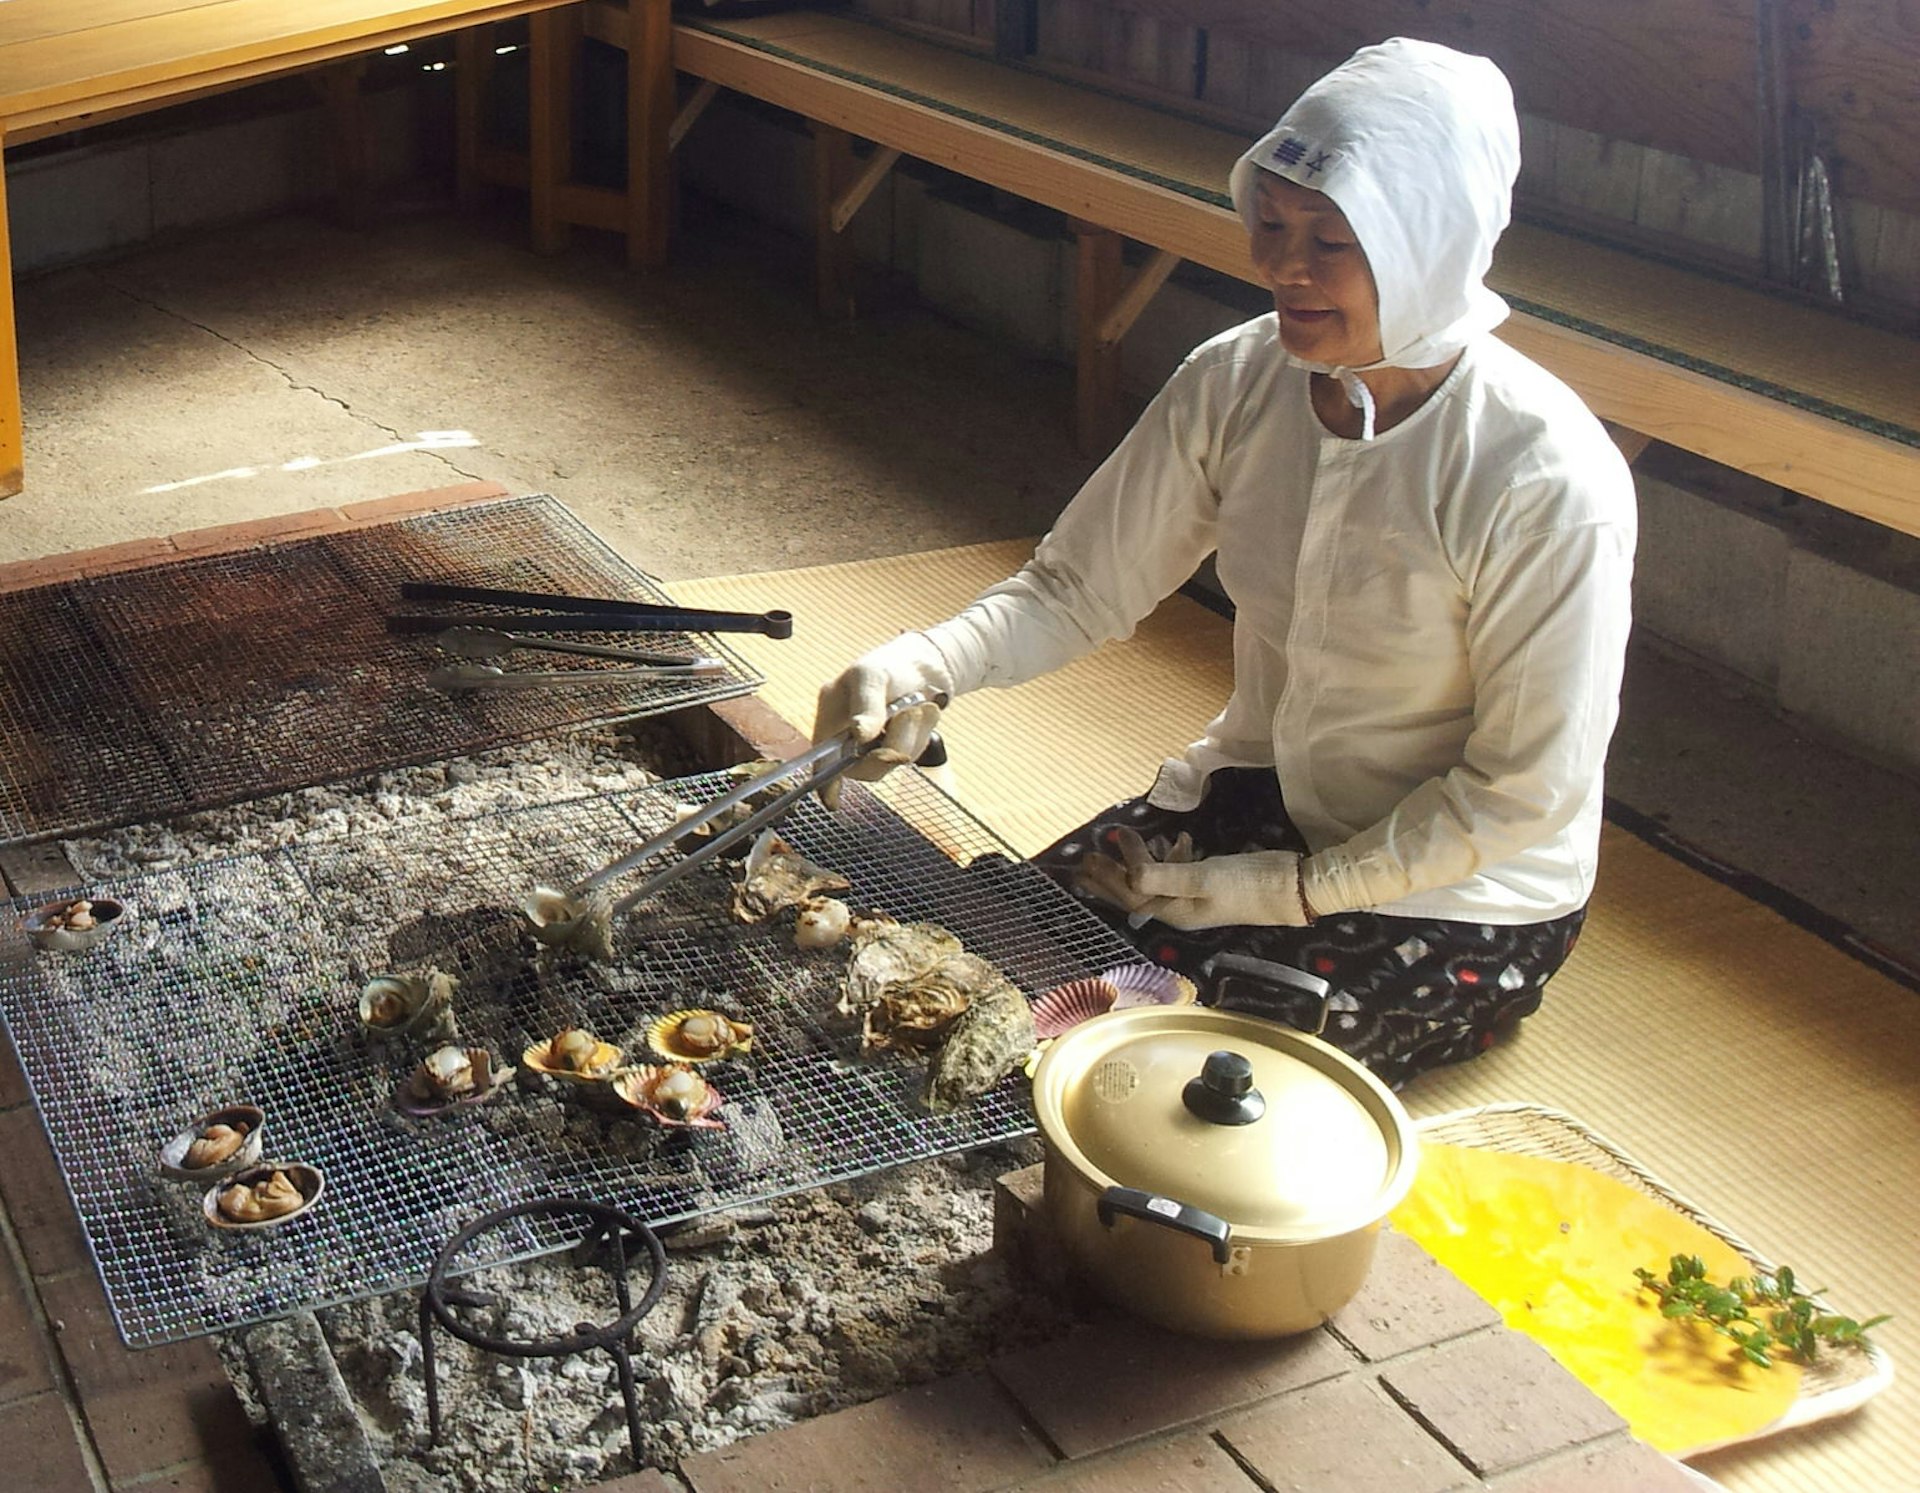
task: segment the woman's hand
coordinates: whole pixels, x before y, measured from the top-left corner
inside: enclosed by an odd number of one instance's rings
[[[929,746],[940,711],[939,704],[927,703],[888,716],[889,703],[913,693],[946,700],[955,690],[944,656],[925,634],[909,631],[863,655],[819,692],[812,738],[815,744],[851,732],[858,743],[878,742],[846,775],[873,782],[901,763],[916,761]],[[837,806],[838,780],[824,788],[822,798],[829,808]]]
[[[1313,920],[1304,898],[1299,854],[1290,851],[1272,850],[1216,857],[1187,864],[1151,860],[1130,870],[1128,881],[1134,894],[1157,901],[1150,914],[1173,928],[1187,930],[1236,925],[1275,926],[1305,926]]]

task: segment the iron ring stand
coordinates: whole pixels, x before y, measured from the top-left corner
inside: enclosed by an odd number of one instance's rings
[[[581,1199],[538,1199],[490,1211],[461,1229],[436,1257],[421,1296],[420,1333],[431,1442],[438,1442],[440,1424],[438,1385],[431,1327],[435,1320],[458,1339],[483,1350],[517,1358],[572,1356],[596,1348],[609,1352],[617,1366],[635,1467],[640,1465],[641,1432],[635,1380],[628,1342],[634,1328],[656,1304],[666,1285],[666,1261],[663,1243],[646,1223],[611,1206]],[[452,1306],[489,1307],[500,1298],[448,1285],[447,1272],[461,1249],[476,1237],[515,1218],[532,1216],[583,1216],[594,1225],[578,1246],[582,1259],[601,1238],[612,1243],[613,1273],[621,1316],[608,1324],[577,1323],[569,1336],[528,1342],[492,1337],[454,1319]],[[652,1270],[649,1287],[637,1306],[633,1304],[628,1274],[626,1235],[636,1235],[647,1246]]]

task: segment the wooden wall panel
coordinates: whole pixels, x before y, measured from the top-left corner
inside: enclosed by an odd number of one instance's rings
[[[1753,0],[1347,0],[1332,6],[1321,0],[1114,0],[1123,8],[1192,22],[1336,62],[1362,45],[1398,34],[1419,37],[1490,56],[1509,74],[1521,109],[1601,134],[1747,170],[1758,170]]]
[[[1920,214],[1920,4],[1912,0],[1782,0],[1787,84],[1797,109],[1804,112],[1831,151],[1840,195]]]

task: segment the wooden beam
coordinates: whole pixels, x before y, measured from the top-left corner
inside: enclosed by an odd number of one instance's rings
[[[341,222],[350,226],[363,226],[371,217],[371,194],[366,121],[362,95],[362,84],[367,66],[365,58],[353,58],[321,70],[334,170],[335,213]]]
[[[1118,344],[1180,262],[1179,256],[1164,250],[1157,250],[1135,275],[1099,323],[1096,336],[1103,347]]]
[[[463,29],[455,36],[455,135],[456,199],[464,210],[473,211],[479,204],[482,181],[480,166],[484,120],[484,91],[492,69],[491,26],[476,26]]]
[[[812,156],[817,302],[822,316],[836,320],[849,319],[854,313],[851,266],[851,248],[833,227],[834,206],[855,173],[851,135],[833,126],[809,121],[814,143]]]
[[[887,147],[880,147],[874,154],[857,177],[834,204],[830,216],[830,227],[835,234],[842,233],[862,206],[901,157],[901,151]]]
[[[675,93],[671,0],[629,0],[627,62],[627,192],[629,215],[626,231],[628,265],[637,268],[659,268],[667,262],[670,249],[673,191],[670,133],[674,123]]]
[[[702,80],[674,118],[668,132],[668,148],[670,152],[676,150],[693,125],[720,94],[720,86],[710,80]]]
[[[1649,436],[1611,421],[1602,421],[1604,428],[1631,468],[1652,442]]]
[[[0,121],[0,500],[21,492],[23,483],[23,424],[16,344],[14,288],[9,238],[4,151],[6,136],[4,121]]]
[[[574,33],[563,13],[548,11],[534,16],[530,22],[529,87],[529,154],[532,245],[536,253],[550,256],[564,251],[569,241],[569,226],[556,210],[556,192],[571,179],[572,63],[576,45]]]

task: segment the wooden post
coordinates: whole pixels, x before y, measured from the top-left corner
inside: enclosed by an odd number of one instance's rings
[[[15,308],[6,199],[4,159],[4,125],[0,123],[0,499],[20,493],[23,485],[23,425],[15,327]]]
[[[571,227],[558,213],[558,189],[571,179],[572,64],[576,39],[572,29],[573,10],[536,11],[529,17],[529,184],[534,252],[549,256],[565,251]]]
[[[814,143],[814,211],[817,300],[822,316],[835,320],[850,319],[854,313],[851,250],[844,235],[833,231],[834,206],[856,174],[851,135],[846,131],[809,120]]]
[[[334,170],[335,210],[338,220],[350,226],[364,225],[370,217],[370,195],[367,136],[361,88],[367,65],[363,57],[339,62],[323,70],[322,86],[329,122]]]
[[[671,0],[629,0],[627,51],[628,124],[627,133],[627,260],[633,268],[659,268],[668,262],[672,229],[673,178],[669,138],[674,124],[676,94],[672,52]]]
[[[465,27],[455,37],[455,143],[456,199],[462,210],[471,212],[478,207],[480,196],[480,159],[484,118],[484,95],[493,59],[490,44],[493,34],[491,25]]]
[[[1074,220],[1072,224],[1076,239],[1077,386],[1076,439],[1082,454],[1092,457],[1104,456],[1125,433],[1120,384],[1120,343],[1102,339],[1102,327],[1122,290],[1124,271],[1121,235],[1088,222]]]

